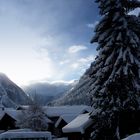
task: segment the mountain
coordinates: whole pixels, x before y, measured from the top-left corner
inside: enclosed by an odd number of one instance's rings
[[[80,79],[73,88],[64,95],[58,99],[55,100],[50,103],[55,106],[62,105],[79,105],[83,104],[87,105],[91,105],[91,98],[89,92],[89,86],[90,86],[92,81],[91,80],[90,75],[92,74],[92,70],[94,66],[94,62],[92,63],[91,64],[90,68],[86,70],[86,71]]]
[[[26,93],[33,99],[38,103],[42,105],[46,105],[51,101],[55,99],[60,98],[62,96],[74,87],[77,82],[78,81],[74,81],[72,82],[56,82],[52,83],[44,82],[39,82],[22,87],[25,92]]]
[[[0,101],[3,106],[8,107],[14,107],[14,108],[20,105],[25,105],[29,104],[30,100],[31,101],[28,96],[24,93],[24,91],[13,82],[4,74],[2,73],[0,73]]]

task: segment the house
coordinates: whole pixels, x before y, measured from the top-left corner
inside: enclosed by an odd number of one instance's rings
[[[51,107],[45,106],[44,108],[44,112],[46,115],[46,119],[47,117],[49,121],[47,121],[49,124],[48,131],[53,132],[51,133],[57,137],[65,137],[65,133],[63,133],[62,128],[67,125],[72,121],[80,114],[86,113],[91,111],[91,107],[83,105],[79,106],[77,105],[75,106],[67,106]],[[19,117],[20,115],[21,117],[21,113],[29,107],[27,106],[24,107],[24,108],[17,110],[9,108],[5,108],[0,110],[0,130],[4,130],[15,129],[16,127],[16,121],[18,121]]]
[[[47,116],[53,123],[49,128],[49,131],[51,131],[53,135],[54,135],[58,137],[59,137],[63,136],[62,127],[64,127],[66,125],[80,114],[86,113],[91,111],[91,107],[90,106],[82,105],[78,106],[80,105],[75,105],[73,106],[60,106],[54,107],[46,106],[44,107],[44,111]]]
[[[60,116],[58,120],[56,122],[54,126],[55,134],[57,137],[60,137],[64,136],[62,130],[62,128],[72,121],[74,119],[77,117],[77,114],[65,114],[61,116]]]
[[[64,127],[63,126],[62,130],[66,137],[67,135],[68,139],[69,140],[88,140],[92,131],[92,126],[93,122],[91,118],[89,117],[89,113],[85,113],[87,114],[81,114],[77,117]]]
[[[21,110],[17,110],[10,108],[5,108],[2,110],[0,110],[0,130],[6,130],[13,129],[17,128],[16,124],[17,120],[18,122],[21,116],[23,111]],[[51,120],[47,118],[47,115],[46,117],[49,127],[52,125],[52,121]]]
[[[69,123],[78,116],[76,115],[78,114],[63,114],[65,115],[61,115],[55,124],[56,129],[58,127],[62,128]]]
[[[0,110],[0,130],[6,130],[13,129],[17,128],[15,122],[16,124],[17,119],[18,121],[18,115],[22,112],[9,108],[5,108],[2,110]]]
[[[15,124],[16,120],[12,118],[12,117],[5,113],[1,120],[0,121],[0,130],[4,130],[15,129],[16,128]]]

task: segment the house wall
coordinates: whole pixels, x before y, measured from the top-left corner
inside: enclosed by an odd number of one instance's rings
[[[123,138],[127,135],[130,134],[128,135],[139,132],[140,126],[140,111],[135,112],[133,111],[129,112],[131,111],[127,112],[124,112],[120,114],[120,123],[119,121],[120,127],[120,134],[121,138]]]
[[[15,120],[8,115],[7,114],[5,115],[4,116],[0,121],[0,130],[4,130],[15,129],[16,128],[15,124]]]
[[[82,137],[81,133],[70,133],[66,135],[68,138],[68,140],[86,140]]]
[[[62,131],[62,128],[66,125],[68,124],[63,120],[62,119],[60,123],[57,128],[56,126],[55,129],[55,135],[58,137],[63,137],[64,135]]]
[[[52,117],[49,118],[53,123],[49,125],[49,129],[47,130],[49,131],[54,135],[58,137],[63,137],[64,135],[62,131],[62,127],[63,127],[68,124],[63,120],[62,120],[58,126],[59,127],[55,127],[55,124],[59,118],[60,117],[54,117],[50,118]]]

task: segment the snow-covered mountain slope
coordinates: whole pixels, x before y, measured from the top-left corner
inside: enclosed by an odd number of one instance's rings
[[[62,97],[65,93],[73,88],[77,82],[78,81],[74,81],[72,82],[58,82],[52,83],[44,82],[40,82],[32,84],[31,84],[27,86],[22,87],[25,92],[32,98],[34,99],[35,97],[36,102],[38,102],[40,104],[44,105],[49,104],[47,103],[55,99]]]
[[[2,73],[0,73],[0,102],[6,107],[15,107],[19,105],[24,105],[29,104],[30,100],[28,96],[24,93],[24,91],[13,82],[4,74]]]
[[[86,71],[74,87],[73,89],[68,92],[63,96],[61,98],[57,99],[50,104],[57,106],[55,105],[75,105],[73,104],[78,105],[84,104],[87,105],[91,105],[91,98],[89,92],[89,86],[90,86],[92,82],[90,76],[92,72],[92,70],[94,66],[94,62],[92,63],[91,64],[90,68],[86,70]]]

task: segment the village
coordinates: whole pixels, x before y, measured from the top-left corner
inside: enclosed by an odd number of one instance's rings
[[[44,112],[46,115],[47,120],[48,124],[48,128],[47,133],[48,131],[50,136],[51,134],[51,138],[56,139],[56,138],[61,140],[62,138],[65,140],[80,140],[85,139],[83,140],[89,139],[91,132],[92,121],[89,117],[89,112],[91,111],[91,107],[89,106],[82,105],[80,106],[69,106],[51,107],[47,107],[49,106],[44,107]],[[8,132],[13,132],[14,136],[16,133],[27,132],[32,132],[32,130],[28,128],[24,129],[20,129],[16,126],[16,122],[17,122],[22,111],[22,110],[26,110],[28,107],[29,106],[25,106],[15,109],[9,108],[5,108],[1,106],[0,111],[0,133],[3,134],[7,133]],[[34,136],[35,135],[32,135],[32,139]],[[0,137],[1,139],[1,135]]]
[[[0,27],[1,31],[0,44],[0,108],[0,140],[140,140],[140,0],[95,0],[92,4],[92,0],[60,0],[59,2],[56,0],[0,0]],[[9,79],[8,76],[16,82],[16,84]]]

